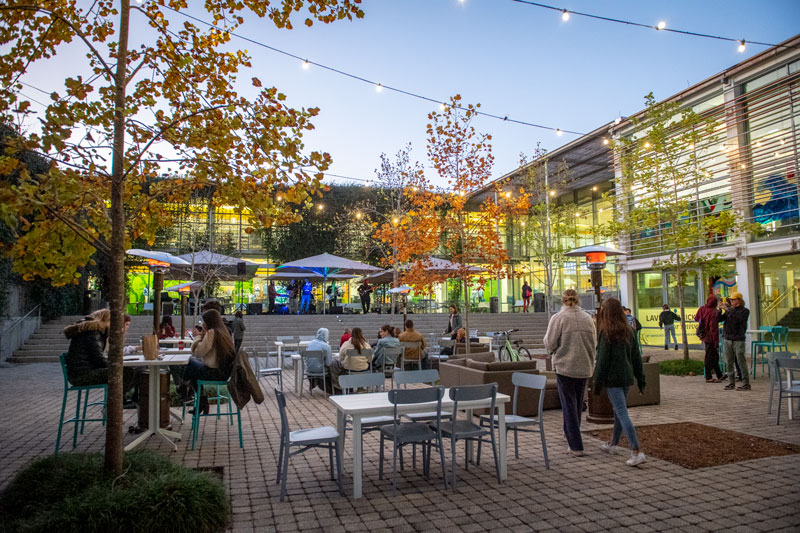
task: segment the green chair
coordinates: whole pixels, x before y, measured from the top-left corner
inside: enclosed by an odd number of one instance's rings
[[[192,450],[195,449],[196,442],[199,431],[200,417],[216,416],[218,420],[221,416],[220,400],[227,399],[228,407],[228,413],[227,415],[230,419],[230,424],[233,425],[233,418],[236,417],[238,422],[239,447],[243,449],[243,443],[241,421],[241,414],[238,405],[234,414],[233,409],[233,404],[229,391],[221,395],[219,388],[223,386],[228,386],[228,381],[197,380],[197,390],[194,396],[194,412],[192,415]],[[205,386],[212,387],[216,387],[217,392],[216,396],[209,397],[209,401],[217,400],[217,413],[202,414],[200,411],[200,398]]]
[[[768,359],[762,355],[762,350],[771,352],[779,349],[783,347],[783,338],[784,334],[788,339],[788,328],[777,326],[761,326],[759,329],[766,332],[763,335],[765,338],[768,334],[770,339],[756,340],[751,341],[751,361],[752,373],[754,380],[756,377],[756,366],[760,361],[762,368],[762,374],[764,365],[768,363]]]
[[[718,330],[718,336],[719,340],[718,344],[719,364],[720,370],[724,373],[722,374],[727,374],[727,365],[725,356],[724,349],[723,328],[720,326]]]
[[[78,426],[80,422],[80,433],[83,434],[85,422],[101,421],[104,426],[106,418],[107,384],[80,386],[71,385],[68,379],[65,359],[67,354],[63,353],[59,356],[64,382],[64,391],[54,456],[58,454],[60,446],[63,426],[70,423],[74,423],[73,438],[73,450],[77,444]],[[64,421],[66,405],[67,405],[68,395],[71,391],[78,391],[74,417]],[[103,405],[102,418],[87,418],[86,414],[88,406],[93,406],[96,405]],[[89,403],[89,392],[96,389],[98,390],[103,389],[103,400]],[[83,411],[81,415],[81,402],[83,396]]]

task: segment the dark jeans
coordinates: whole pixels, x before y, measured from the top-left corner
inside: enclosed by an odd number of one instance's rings
[[[369,313],[370,309],[370,298],[371,297],[367,296],[365,297],[361,297],[362,310],[364,314],[365,314]]]
[[[578,451],[583,451],[584,448],[580,431],[581,417],[583,406],[583,401],[586,388],[587,378],[574,378],[558,374],[556,374],[558,393],[562,408],[564,432],[571,450]]]
[[[236,339],[234,340],[235,348],[235,353],[238,353],[240,348],[241,348],[242,341],[243,339],[239,338],[241,339]]]
[[[108,374],[109,368],[98,368],[87,372],[69,376],[69,381],[72,385],[79,386],[99,385],[108,383]],[[135,372],[134,368],[128,367],[123,367],[123,396],[135,386]]]
[[[200,360],[192,357],[185,368],[183,378],[187,381],[191,383],[193,390],[197,391],[197,380],[225,381],[229,378],[218,368],[211,368],[206,365]]]
[[[722,379],[723,374],[719,366],[719,358],[718,343],[714,342],[709,343],[704,343],[705,347],[705,379],[711,379],[715,374],[717,379]]]
[[[273,314],[275,311],[275,298],[273,297],[269,297],[269,301],[268,312],[269,314]]]

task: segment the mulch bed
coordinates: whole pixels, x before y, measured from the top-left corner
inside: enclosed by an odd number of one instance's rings
[[[782,456],[800,453],[800,446],[691,422],[637,426],[637,436],[642,450],[648,455],[691,469],[710,467],[773,456]],[[612,429],[587,431],[589,435],[604,441],[610,441]],[[623,448],[629,448],[624,433],[619,444]]]

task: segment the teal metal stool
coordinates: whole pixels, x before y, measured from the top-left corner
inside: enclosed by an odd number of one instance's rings
[[[65,359],[67,354],[63,353],[59,356],[64,382],[64,391],[54,456],[58,454],[60,447],[63,425],[72,423],[74,424],[73,437],[73,450],[77,444],[78,427],[80,423],[80,433],[83,434],[85,422],[101,421],[104,426],[106,421],[107,384],[80,386],[71,385],[68,379]],[[77,398],[75,412],[75,416],[67,420],[64,420],[66,406],[68,398],[68,394],[73,391],[77,391]],[[96,405],[103,405],[102,418],[86,418],[87,407]],[[89,403],[89,394],[91,390],[99,390],[103,389],[103,400]],[[83,396],[83,411],[81,416],[81,402]]]
[[[727,374],[727,365],[725,357],[724,349],[723,328],[719,327],[718,333],[719,343],[718,341],[719,366],[723,374]]]
[[[757,362],[761,364],[763,373],[764,364],[768,364],[768,360],[761,351],[762,347],[766,351],[772,352],[778,350],[783,347],[782,332],[785,328],[786,332],[788,338],[788,328],[777,326],[761,326],[759,329],[766,332],[763,335],[769,334],[769,339],[751,341],[751,358],[752,376],[755,380],[756,374]]]
[[[241,423],[241,414],[238,405],[233,413],[233,403],[229,393],[222,395],[219,391],[219,387],[228,386],[228,381],[197,380],[197,390],[194,396],[194,412],[192,415],[192,450],[195,449],[196,442],[199,431],[200,419],[202,417],[216,416],[219,420],[221,417],[220,399],[227,399],[228,407],[228,414],[224,416],[230,417],[230,424],[233,425],[233,421],[234,415],[238,420],[239,447],[243,449],[243,443]],[[209,397],[209,401],[217,400],[217,413],[202,414],[200,411],[200,400],[204,387],[216,387],[217,392],[216,396]]]

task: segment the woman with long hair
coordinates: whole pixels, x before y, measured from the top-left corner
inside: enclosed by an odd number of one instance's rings
[[[168,316],[164,316],[159,327],[158,334],[159,339],[171,338],[176,336],[176,333],[171,316],[167,315]]]
[[[614,412],[614,423],[611,442],[602,444],[601,450],[610,454],[620,454],[618,445],[621,434],[625,432],[631,451],[631,456],[625,463],[630,466],[637,466],[647,459],[640,449],[635,428],[629,418],[626,402],[627,395],[635,377],[641,393],[646,385],[640,351],[635,332],[629,325],[621,303],[617,299],[611,298],[603,302],[597,316],[597,326],[598,338],[596,364],[593,380],[593,393],[598,394],[605,388]]]
[[[458,308],[454,303],[449,306],[450,315],[449,313],[448,324],[446,328],[443,332],[443,335],[449,335],[455,340],[457,332],[463,326],[462,321]]]
[[[356,327],[352,329],[350,338],[342,344],[339,351],[340,355],[340,359],[332,361],[330,367],[330,371],[334,388],[340,388],[338,382],[338,377],[346,370],[360,372],[369,370],[371,362],[370,357],[366,354],[362,355],[363,350],[371,349],[370,345],[365,338],[361,328]]]
[[[235,354],[234,342],[219,312],[213,309],[209,309],[202,314],[202,331],[199,336],[196,336],[192,345],[192,357],[184,370],[184,379],[190,383],[193,391],[197,391],[197,383],[199,379],[205,380],[224,381],[230,377],[233,365]],[[201,412],[208,413],[209,407],[207,396],[201,396],[200,403]]]

